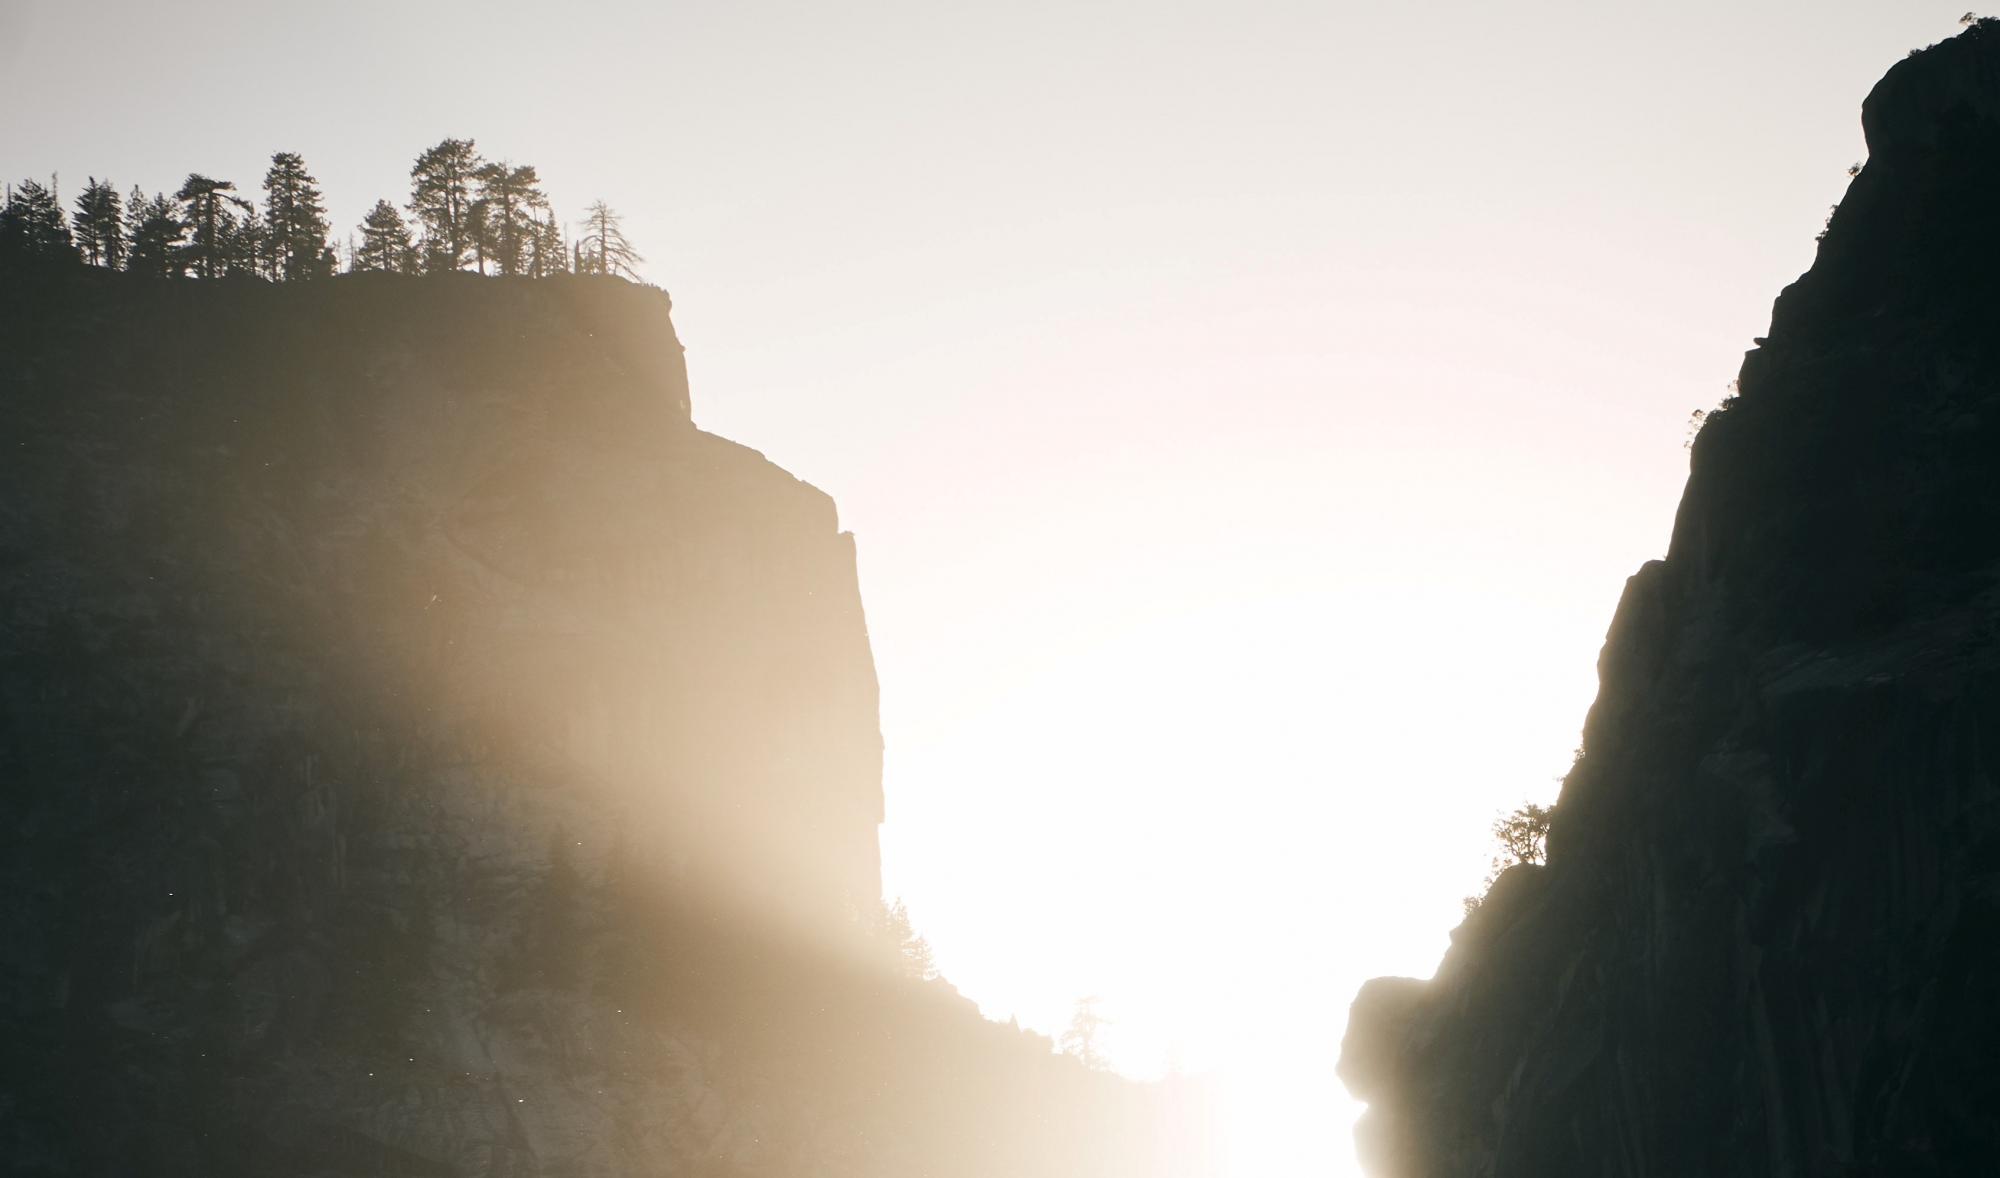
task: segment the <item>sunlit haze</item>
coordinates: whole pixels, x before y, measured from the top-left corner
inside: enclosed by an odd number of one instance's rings
[[[1352,1173],[1349,1101],[1332,1072],[1349,1000],[1368,976],[1430,973],[1488,863],[1494,814],[1554,794],[1596,686],[1594,659],[1625,577],[1664,549],[1686,466],[1690,412],[1716,404],[1862,154],[1859,101],[1904,52],[1952,34],[1963,3],[1425,3],[354,4],[300,8],[292,20],[252,3],[101,4],[87,29],[69,4],[11,0],[0,11],[0,169],[10,179],[57,170],[66,200],[92,175],[169,191],[191,170],[254,186],[273,150],[299,151],[323,183],[343,237],[378,197],[405,200],[413,156],[447,134],[540,170],[559,214],[573,223],[600,196],[621,212],[647,279],[671,292],[691,371],[694,419],[829,492],[856,538],[886,738],[885,884],[932,942],[944,973],[990,1015],[1059,1033],[1079,995],[1100,994],[1121,1071],[1214,1073],[1227,1088],[1233,1175]]]

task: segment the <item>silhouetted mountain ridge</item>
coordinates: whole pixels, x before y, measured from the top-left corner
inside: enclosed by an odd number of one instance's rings
[[[1161,1107],[1154,1092],[1050,1053],[1049,1040],[986,1022],[945,983],[914,981],[879,931],[880,747],[875,677],[848,536],[829,498],[747,449],[696,429],[666,295],[614,279],[354,276],[309,283],[159,280],[66,266],[0,274],[0,391],[11,427],[0,472],[0,815],[9,833],[0,886],[0,1152],[14,1173],[198,1175],[975,1175],[1159,1173],[1144,1150]]]
[[[1340,1074],[1370,1108],[1359,1134],[1373,1173],[1383,1176],[1904,1175],[1984,1173],[2000,1158],[2000,1012],[1991,1000],[2000,958],[2000,792],[1986,750],[2000,723],[2000,224],[2000,28],[1985,22],[1892,68],[1863,106],[1871,156],[1831,221],[1812,270],[1778,297],[1769,334],[1744,360],[1738,396],[1700,431],[1668,555],[1630,578],[1598,663],[1602,686],[1550,828],[1548,866],[1512,868],[1459,930],[1434,980],[1376,979],[1354,1003]]]

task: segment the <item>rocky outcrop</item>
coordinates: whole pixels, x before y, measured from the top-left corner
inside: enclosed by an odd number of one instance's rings
[[[2000,726],[2000,223],[2000,28],[1985,22],[1892,68],[1863,107],[1871,155],[1830,224],[1813,269],[1778,298],[1769,335],[1744,361],[1739,395],[1700,432],[1668,556],[1630,579],[1600,658],[1601,692],[1586,721],[1584,755],[1564,782],[1545,866],[1512,869],[1463,925],[1431,982],[1377,979],[1356,998],[1339,1067],[1350,1090],[1369,1103],[1359,1142],[1375,1175],[1610,1176],[1944,1175],[1987,1172],[2000,1157],[2000,1006],[2000,789],[1987,750]]]
[[[904,980],[876,934],[881,739],[852,545],[827,497],[745,448],[693,428],[682,356],[663,293],[607,279],[350,278],[303,284],[159,282],[75,269],[0,276],[0,384],[10,428],[0,469],[0,814],[3,818],[0,1145],[12,1173],[705,1175],[1122,1173],[1152,1105],[1140,1089],[1050,1055],[1048,1041],[986,1023],[946,986]]]

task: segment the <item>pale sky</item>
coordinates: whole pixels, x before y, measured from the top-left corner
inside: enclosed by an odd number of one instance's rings
[[[0,168],[9,179],[60,172],[66,197],[90,174],[170,191],[191,170],[256,185],[273,150],[302,152],[346,231],[378,197],[405,200],[410,159],[446,134],[538,169],[565,217],[605,197],[676,302],[699,425],[752,446],[833,495],[857,540],[888,741],[886,871],[951,978],[991,1014],[1059,1032],[1077,995],[1104,994],[1120,1066],[1147,1075],[1175,1056],[1232,1084],[1235,1176],[1354,1173],[1345,1128],[1355,1112],[1331,1074],[1349,999],[1369,975],[1430,973],[1486,863],[1494,813],[1553,793],[1595,688],[1594,659],[1625,576],[1663,551],[1685,469],[1688,414],[1716,403],[1862,155],[1859,102],[1906,51],[1953,34],[1964,2],[1382,3],[1227,2],[346,4],[97,3],[86,28],[71,4],[0,0]]]

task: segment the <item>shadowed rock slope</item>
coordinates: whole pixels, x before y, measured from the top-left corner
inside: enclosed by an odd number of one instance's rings
[[[9,1173],[199,1175],[1091,1175],[1150,1172],[1151,1095],[1050,1053],[1047,1040],[985,1022],[947,984],[913,981],[878,924],[881,735],[852,547],[828,498],[745,448],[696,430],[665,294],[608,279],[530,281],[367,276],[304,284],[153,282],[62,267],[0,276],[0,396],[8,426],[0,470],[0,1012],[0,1154]]]
[[[1600,658],[1601,690],[1585,725],[1585,754],[1563,784],[1545,868],[1513,868],[1459,930],[1433,981],[1376,979],[1355,1000],[1339,1068],[1350,1090],[1370,1104],[1359,1140],[1373,1174],[1511,1178],[1963,1174],[1993,1172],[2000,1150],[2000,790],[1988,752],[2000,726],[2000,30],[1984,24],[1895,66],[1863,106],[1870,157],[1832,221],[1812,270],[1778,297],[1769,334],[1743,363],[1739,396],[1700,432],[1668,555],[1630,579]]]

